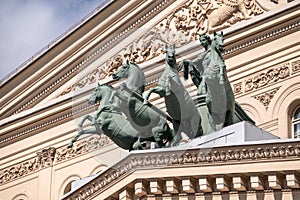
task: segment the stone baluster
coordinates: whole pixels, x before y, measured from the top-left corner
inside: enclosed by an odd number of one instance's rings
[[[124,188],[119,194],[119,200],[130,200],[134,199],[133,197],[133,193],[131,189],[129,188]]]
[[[195,193],[196,189],[196,183],[197,181],[192,177],[184,177],[186,178],[182,178],[181,182],[182,186],[182,190],[187,193]]]
[[[139,197],[141,197],[148,194],[149,183],[144,180],[138,180],[135,182],[134,189],[134,194]]]
[[[152,179],[154,180],[150,180],[150,193],[157,194],[162,194],[163,192],[163,182],[161,180],[157,179]]]
[[[268,177],[268,186],[272,189],[280,189],[282,188],[283,178],[281,174],[277,173],[271,173],[273,174],[269,174]]]

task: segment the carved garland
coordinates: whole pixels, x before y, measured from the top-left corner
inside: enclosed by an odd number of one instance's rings
[[[33,173],[39,170],[53,165],[56,149],[52,147],[39,152],[37,152],[37,156],[31,159],[8,168],[0,171],[0,184],[3,184],[10,181],[24,176],[28,174]]]
[[[42,121],[42,122],[31,127],[16,133],[8,137],[0,139],[0,146],[2,146],[9,142],[27,134],[31,134],[51,125],[56,124],[62,121],[67,119],[85,112],[93,109],[94,107],[94,105],[86,105],[71,111],[69,111],[65,113],[59,113],[59,115],[54,116],[50,119],[46,121]]]
[[[94,150],[99,149],[105,146],[113,143],[108,137],[101,135],[103,136],[91,136],[86,139],[78,140],[80,141],[75,142],[73,147],[72,148],[62,147],[56,150],[55,163],[59,163],[63,161],[65,161],[71,158],[90,152]]]
[[[0,171],[0,185],[16,179],[20,178],[29,174],[37,172],[39,170],[52,166],[57,163],[68,160],[73,158],[93,151],[101,148],[108,145],[113,144],[113,143],[108,137],[104,136],[91,136],[87,138],[77,141],[72,148],[63,147],[56,149],[52,147],[47,149],[42,150],[41,152],[37,152],[37,156],[31,159],[27,160],[23,162],[7,168]]]
[[[274,89],[261,94],[259,94],[255,96],[252,97],[254,98],[261,102],[264,106],[267,111],[268,109],[268,105],[270,104],[271,100],[279,89],[279,87]]]
[[[82,199],[83,197],[102,192],[113,182],[117,181],[119,177],[129,175],[134,169],[139,168],[139,169],[144,168],[146,169],[156,167],[181,167],[184,165],[194,166],[198,166],[202,164],[218,163],[231,162],[235,161],[237,162],[242,161],[244,162],[256,160],[279,159],[284,159],[286,158],[291,159],[292,157],[299,158],[300,156],[300,146],[298,141],[297,143],[285,144],[279,144],[271,146],[269,145],[261,145],[261,147],[244,147],[238,148],[224,147],[216,148],[206,153],[202,150],[196,149],[183,151],[169,152],[152,152],[148,155],[142,154],[132,154],[120,163],[110,168],[91,182],[91,183],[82,187],[81,188],[65,198],[65,200],[76,198]]]

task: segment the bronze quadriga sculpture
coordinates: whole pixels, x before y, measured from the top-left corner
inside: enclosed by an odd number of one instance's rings
[[[174,146],[178,144],[182,138],[181,133],[183,132],[191,139],[202,136],[204,134],[219,130],[236,122],[245,120],[254,123],[234,100],[234,95],[226,73],[226,67],[223,58],[221,54],[224,50],[223,33],[220,34],[214,33],[213,41],[208,35],[200,35],[200,42],[206,50],[195,59],[182,61],[177,67],[175,53],[175,46],[166,46],[165,68],[158,82],[158,87],[150,88],[144,99],[142,95],[145,89],[146,82],[145,75],[138,65],[127,60],[113,75],[113,79],[118,80],[125,78],[125,83],[122,83],[118,91],[110,85],[98,85],[89,99],[89,103],[93,104],[100,100],[100,105],[94,117],[90,115],[85,116],[78,125],[78,135],[69,143],[70,148],[76,140],[83,134],[99,134],[103,133],[109,137],[119,146],[124,149],[133,150],[145,149],[149,142],[154,142],[158,148],[169,146]],[[197,88],[197,100],[201,99],[201,104],[196,105],[181,81],[178,72],[183,69],[185,79],[191,76],[193,82]],[[149,102],[148,99],[153,92],[158,94],[164,99],[167,110],[167,114],[160,110]],[[92,121],[91,126],[83,128],[83,125],[86,120]],[[167,121],[172,123],[174,132],[170,127]],[[235,104],[237,107],[237,112],[235,112]]]

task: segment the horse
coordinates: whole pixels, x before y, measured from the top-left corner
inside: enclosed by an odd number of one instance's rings
[[[221,54],[224,50],[224,39],[223,32],[220,34],[214,32],[214,38],[211,43],[211,44],[204,53],[203,53],[196,59],[192,61],[184,61],[182,66],[184,67],[184,72],[186,80],[188,77],[188,73],[198,74],[198,76],[194,76],[193,82],[198,88],[198,95],[206,95],[205,99],[208,110],[208,118],[212,131],[220,130],[222,128],[229,125],[233,124],[233,120],[235,111],[235,104],[234,95],[229,81],[226,72],[226,67],[225,63]]]
[[[145,141],[150,141],[148,138],[154,137],[152,141],[156,143],[159,148],[172,145],[171,142],[173,140],[174,134],[173,130],[169,126],[166,119],[169,117],[153,105],[143,104],[144,98],[136,92],[132,92],[124,82],[121,86],[120,91],[115,90],[110,98],[116,98],[119,100],[115,102],[114,107],[121,110],[125,114],[131,125],[133,127],[141,133],[140,139],[141,143],[145,144]]]
[[[171,141],[173,138],[173,132],[167,123],[166,119],[170,120],[168,116],[153,105],[143,105],[144,100],[142,94],[144,91],[146,83],[146,79],[144,73],[136,63],[130,62],[127,59],[124,64],[112,75],[113,79],[118,80],[122,78],[126,78],[125,83],[121,84],[121,87],[119,91],[115,91],[113,96],[116,95],[120,101],[119,105],[115,104],[127,117],[133,127],[141,132],[144,136],[140,138],[143,140],[143,137],[148,137],[151,135],[153,135],[159,147],[164,147],[168,142],[171,146]]]
[[[68,146],[69,148],[73,146],[73,144],[81,135],[86,134],[104,134],[107,136],[120,147],[126,150],[136,150],[143,149],[140,140],[140,133],[130,125],[129,121],[125,119],[121,112],[113,107],[110,102],[112,93],[115,89],[111,86],[106,84],[102,85],[98,84],[91,96],[87,99],[89,104],[94,104],[101,100],[101,103],[94,117],[90,115],[85,115],[78,125],[78,133],[70,142]],[[92,121],[91,127],[83,129],[83,125],[86,120]]]
[[[175,55],[175,45],[170,47],[166,44],[165,46],[166,50],[165,64],[165,68],[158,82],[158,86],[150,89],[145,97],[146,101],[150,98],[151,93],[156,93],[160,95],[160,97],[164,97],[167,110],[167,113],[171,116],[172,120],[173,127],[176,134],[175,142],[179,142],[182,139],[181,132],[185,132],[190,139],[201,136],[203,132],[201,124],[201,118],[193,100],[179,78]]]
[[[132,62],[130,62],[126,59],[125,63],[120,67],[118,69],[112,76],[113,79],[115,80],[119,80],[122,78],[126,78],[126,84],[129,89],[133,92],[135,92],[141,95],[144,91],[146,83],[146,79],[144,74],[143,72],[138,65]]]

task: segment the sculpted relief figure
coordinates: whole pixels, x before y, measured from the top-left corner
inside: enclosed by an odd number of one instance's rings
[[[205,95],[205,99],[206,105],[208,109],[208,118],[210,127],[212,131],[219,130],[224,127],[233,124],[235,109],[235,104],[234,95],[226,73],[226,67],[223,59],[221,54],[224,50],[224,44],[223,33],[218,34],[214,31],[214,38],[212,41],[208,35],[200,35],[200,42],[206,50],[201,54],[194,60],[186,60],[179,64],[179,69],[183,68],[184,72],[184,78],[187,79],[189,74],[191,75],[193,82],[198,88],[198,95]]]

